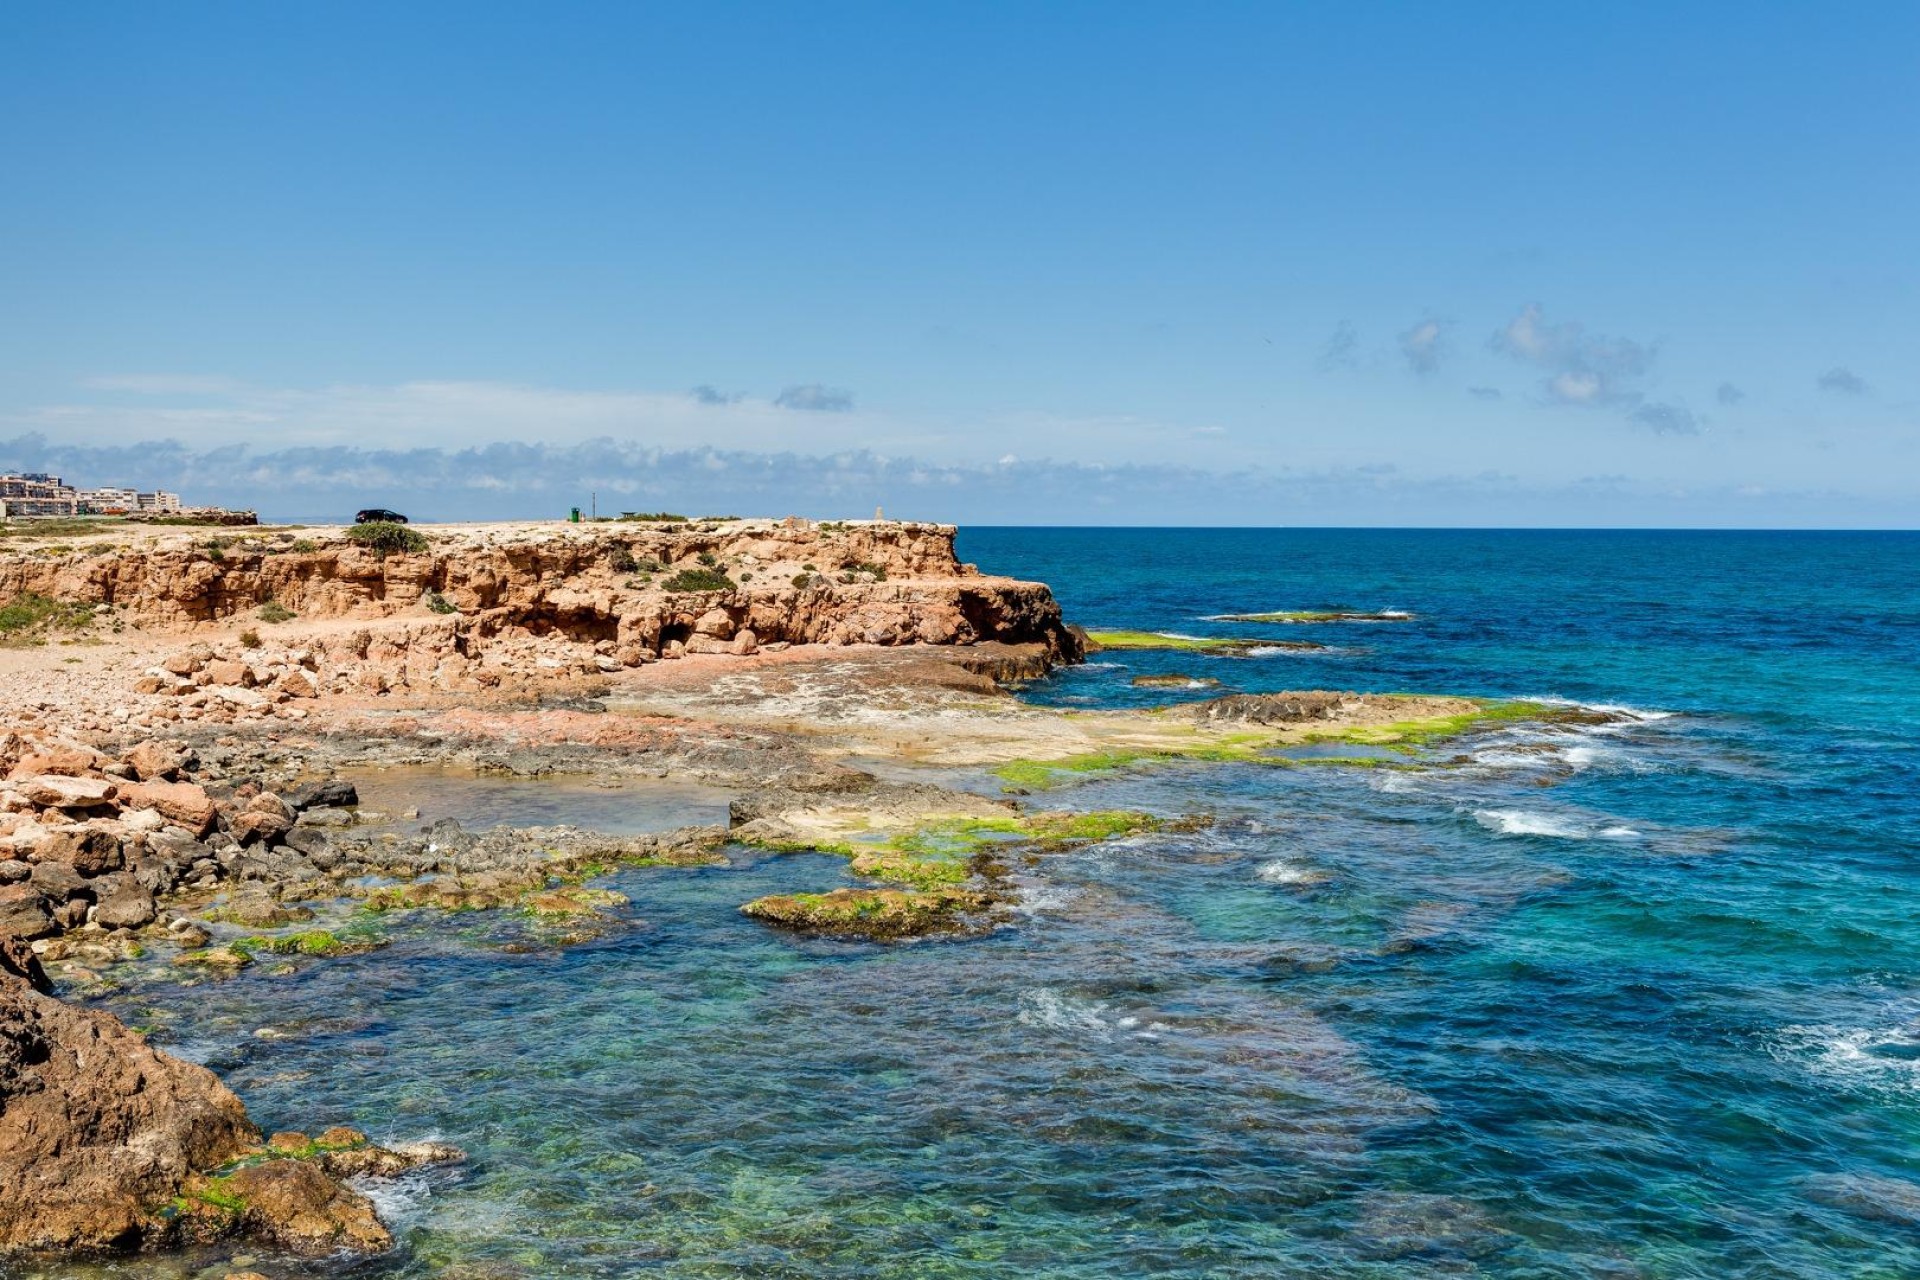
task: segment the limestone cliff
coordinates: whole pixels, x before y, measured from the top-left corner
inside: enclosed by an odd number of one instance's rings
[[[963,644],[992,640],[1042,646],[1056,660],[1074,660],[1081,651],[1046,586],[980,574],[956,559],[952,526],[891,522],[815,525],[803,521],[734,521],[647,524],[449,526],[423,528],[426,550],[386,554],[355,544],[344,530],[285,530],[246,536],[179,531],[111,547],[43,548],[0,556],[0,603],[26,595],[111,607],[113,617],[143,628],[184,631],[245,616],[271,601],[309,621],[335,618],[438,620],[452,650],[510,629],[603,645],[625,666],[680,652],[746,652],[770,644]]]

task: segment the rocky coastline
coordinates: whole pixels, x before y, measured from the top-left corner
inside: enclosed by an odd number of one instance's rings
[[[590,883],[616,866],[724,866],[728,847],[838,854],[859,885],[742,902],[741,911],[772,928],[880,941],[976,933],[1005,923],[1010,879],[1024,859],[1207,818],[1036,807],[1028,797],[1086,772],[1192,759],[1285,762],[1283,747],[1327,740],[1410,746],[1518,711],[1472,701],[1317,692],[1193,702],[1176,714],[1047,712],[1018,702],[1002,686],[1078,659],[1085,648],[1044,585],[989,577],[957,561],[947,525],[712,522],[428,528],[419,549],[373,553],[342,530],[268,530],[214,547],[202,534],[150,531],[121,546],[12,546],[0,555],[0,604],[59,602],[0,655],[0,1005],[0,1191],[0,1251],[116,1252],[239,1239],[292,1255],[391,1248],[364,1184],[461,1155],[442,1145],[376,1147],[352,1130],[263,1136],[213,1073],[172,1057],[111,1016],[60,999],[129,959],[162,954],[190,980],[213,980],[260,963],[318,962],[380,945],[377,931],[327,926],[317,914],[504,910],[553,925],[543,945],[561,946],[609,926],[618,895]],[[528,778],[695,779],[734,796],[727,822],[624,837],[570,827],[424,825],[364,808],[348,773],[405,765]],[[874,773],[875,757],[997,772],[1000,796]]]

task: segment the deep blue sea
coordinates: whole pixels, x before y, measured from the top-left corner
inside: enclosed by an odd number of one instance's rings
[[[580,947],[510,954],[490,916],[404,923],[385,952],[203,986],[129,988],[106,1002],[227,1076],[265,1128],[353,1122],[381,1137],[442,1136],[473,1152],[468,1168],[383,1192],[406,1240],[398,1255],[358,1266],[259,1265],[274,1275],[521,1277],[1907,1277],[1920,1275],[1920,534],[978,529],[962,533],[962,554],[987,570],[1051,582],[1070,619],[1087,626],[1318,641],[1328,648],[1242,658],[1109,652],[1022,695],[1057,706],[1147,705],[1204,695],[1135,688],[1135,675],[1179,672],[1243,690],[1322,688],[1553,698],[1631,710],[1617,725],[1506,730],[1440,752],[1421,770],[1166,764],[1044,793],[1036,803],[1214,814],[1209,831],[1132,838],[1042,862],[1018,925],[978,940],[886,947],[793,941],[736,914],[750,896],[844,880],[837,858],[740,856],[727,870],[623,872],[608,881],[632,897],[634,927]],[[1209,621],[1216,613],[1316,608],[1407,611],[1406,621],[1283,626]],[[140,1261],[119,1274],[186,1274]]]

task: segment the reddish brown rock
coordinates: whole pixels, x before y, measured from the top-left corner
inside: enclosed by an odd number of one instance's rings
[[[179,747],[149,739],[138,744],[125,757],[125,763],[133,769],[136,776],[142,782],[173,779],[185,765],[187,755]]]
[[[314,1161],[279,1159],[245,1167],[222,1179],[223,1190],[243,1203],[241,1225],[248,1235],[292,1252],[309,1255],[322,1255],[344,1250],[363,1253],[384,1251],[392,1246],[392,1237],[378,1218],[370,1200],[331,1177]]]
[[[238,1156],[258,1139],[238,1099],[207,1070],[160,1053],[110,1015],[67,1006],[11,976],[0,979],[0,1248],[65,1250],[122,1248],[140,1245],[159,1229],[152,1212],[172,1199],[194,1175]]]
[[[203,788],[193,783],[142,782],[122,785],[119,797],[122,807],[130,809],[153,809],[174,822],[190,830],[197,836],[206,834],[214,825],[217,815],[217,805]]]
[[[13,765],[10,776],[17,779],[38,775],[59,775],[80,777],[96,771],[102,766],[110,762],[109,758],[94,749],[74,744],[61,744],[41,747],[23,756]]]
[[[111,806],[116,795],[116,787],[112,782],[99,778],[49,774],[44,776],[27,776],[16,780],[16,789],[33,803],[41,806],[74,809],[91,809]]]
[[[208,683],[218,686],[241,687],[252,687],[255,682],[252,671],[244,663],[229,659],[217,659],[207,664],[205,671]]]
[[[123,864],[123,856],[119,837],[112,829],[94,824],[50,828],[35,844],[34,855],[41,863],[66,863],[83,876],[96,876],[120,869]]]

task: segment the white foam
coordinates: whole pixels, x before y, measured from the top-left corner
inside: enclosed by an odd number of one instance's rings
[[[1846,1027],[1831,1024],[1793,1025],[1781,1029],[1779,1047],[1790,1057],[1808,1061],[1816,1073],[1850,1085],[1920,1092],[1920,1031],[1909,1025],[1876,1028]]]
[[[1030,916],[1063,909],[1081,894],[1079,890],[1055,884],[1034,884],[1021,887],[1013,906],[1016,911]]]
[[[1246,652],[1251,657],[1257,657],[1272,656],[1278,654],[1299,654],[1318,651],[1289,646],[1260,645],[1249,648]]]
[[[1331,877],[1323,870],[1281,859],[1262,864],[1256,871],[1256,876],[1264,882],[1282,885],[1308,885],[1321,883]]]
[[[1065,995],[1048,988],[1035,988],[1021,993],[1017,1021],[1027,1027],[1094,1036],[1103,1040],[1111,1037],[1111,1029],[1105,1016],[1105,1008],[1099,1002]]]
[[[404,1228],[423,1216],[426,1204],[432,1194],[428,1175],[417,1170],[394,1178],[357,1177],[348,1180],[350,1184],[372,1201],[379,1218],[391,1228]]]
[[[1472,815],[1480,825],[1500,835],[1534,836],[1575,839],[1587,839],[1590,833],[1570,820],[1550,814],[1518,809],[1500,809],[1496,810],[1475,810]]]
[[[1522,700],[1548,705],[1571,707],[1584,710],[1625,716],[1637,721],[1655,722],[1672,718],[1680,713],[1665,710],[1642,708],[1625,704],[1581,702],[1556,696],[1528,697]]]

